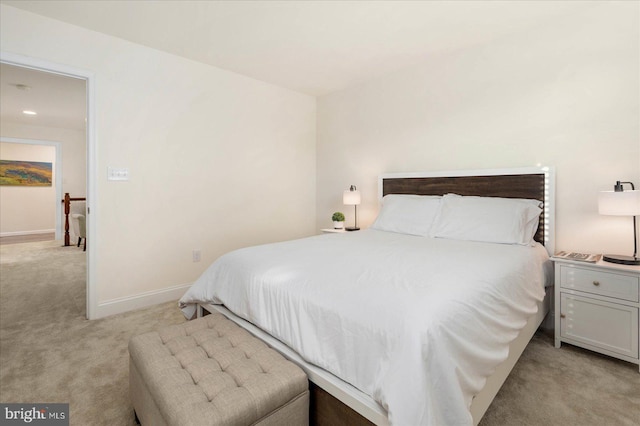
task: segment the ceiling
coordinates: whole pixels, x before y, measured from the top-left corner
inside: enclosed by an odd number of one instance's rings
[[[471,47],[535,27],[595,5],[592,1],[540,1],[536,0],[486,1],[155,1],[54,1],[2,0],[2,3],[180,56],[228,70],[283,87],[316,96],[324,95],[427,60],[437,55]]]
[[[85,80],[15,66],[2,63],[0,67],[0,118],[3,122],[7,122],[81,130],[85,130],[86,103]],[[38,115],[24,115],[23,110],[35,111]],[[25,85],[29,87],[21,89],[16,85]]]

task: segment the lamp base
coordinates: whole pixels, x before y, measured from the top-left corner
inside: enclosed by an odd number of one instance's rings
[[[631,256],[617,255],[603,255],[603,260],[607,262],[620,264],[631,265],[640,265],[640,258],[635,257]]]
[[[346,227],[345,230],[348,231],[357,231],[361,229],[358,227]]]

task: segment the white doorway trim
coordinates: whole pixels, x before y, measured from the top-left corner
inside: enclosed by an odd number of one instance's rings
[[[87,194],[86,198],[87,214],[87,271],[86,294],[86,318],[95,319],[97,311],[97,290],[95,286],[96,261],[98,250],[98,242],[96,238],[97,226],[95,202],[97,198],[96,173],[96,155],[97,151],[96,130],[95,99],[95,77],[93,72],[37,58],[19,55],[7,52],[0,51],[0,62],[8,64],[85,80],[86,84],[86,114],[87,174]]]
[[[55,239],[58,240],[62,239],[62,205],[61,201],[63,196],[62,193],[62,145],[60,142],[41,140],[36,140],[4,137],[0,137],[0,142],[10,143],[49,146],[53,146],[55,149],[55,201]]]

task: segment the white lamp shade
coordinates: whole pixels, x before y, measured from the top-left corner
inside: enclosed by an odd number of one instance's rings
[[[622,191],[618,192],[612,191],[603,191],[599,192],[598,201],[598,205],[599,213],[605,215],[634,216],[640,215],[640,191],[636,190],[631,191]]]
[[[360,191],[356,190],[350,191],[352,190],[345,190],[343,194],[343,204],[346,205],[359,205],[361,202],[361,195]]]

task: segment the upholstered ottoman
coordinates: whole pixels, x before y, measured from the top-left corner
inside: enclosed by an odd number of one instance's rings
[[[132,338],[129,343],[130,363],[130,386],[131,398],[137,417],[142,425],[308,425],[309,395],[307,377],[301,369],[243,329],[219,314],[212,314],[202,318]]]

